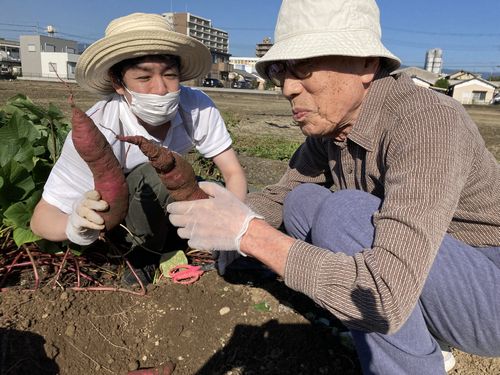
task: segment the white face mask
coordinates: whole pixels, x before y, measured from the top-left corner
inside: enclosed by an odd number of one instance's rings
[[[124,96],[131,110],[135,115],[148,124],[154,126],[158,126],[166,123],[174,118],[177,112],[180,98],[180,90],[162,95],[137,93],[130,90],[124,86],[125,90],[131,95],[131,102],[129,103],[125,95]]]

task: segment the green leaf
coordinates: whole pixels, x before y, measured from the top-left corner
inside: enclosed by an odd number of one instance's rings
[[[12,159],[17,161],[24,165],[26,169],[31,170],[34,164],[32,159],[34,154],[33,147],[33,143],[40,135],[39,131],[34,127],[32,123],[24,118],[17,112],[15,112],[5,126],[0,128],[0,138],[3,142],[0,146],[0,166],[4,166]]]
[[[9,98],[9,103],[14,106],[20,109],[31,119],[42,118],[46,116],[46,111],[41,107],[36,105],[28,98],[22,94],[18,94],[10,99]]]
[[[35,235],[29,228],[15,228],[13,232],[13,238],[15,242],[18,247],[26,243],[29,243],[37,241],[41,239],[40,237]]]
[[[31,220],[31,217],[35,207],[40,200],[42,195],[42,190],[38,190],[34,192],[30,195],[30,196],[25,202],[27,210],[29,210],[30,214],[29,215]]]
[[[43,239],[41,239],[36,241],[37,246],[43,251],[47,253],[55,254],[59,253],[64,250],[63,249],[62,244],[58,242],[54,242]]]
[[[28,228],[35,207],[41,197],[42,193],[41,189],[33,193],[29,198],[22,202],[17,202],[10,205],[3,213],[4,220],[3,221],[5,225],[24,228]]]
[[[39,156],[44,154],[46,150],[45,147],[41,146],[37,146],[33,148],[34,156]]]
[[[256,304],[253,306],[257,311],[264,312],[269,312],[271,309],[268,303],[264,301],[263,302]]]
[[[53,121],[54,120],[65,118],[62,112],[59,107],[55,106],[53,103],[49,103],[48,109],[47,112],[47,117]]]
[[[13,236],[17,246],[19,246],[25,243],[39,240],[41,238],[32,233],[29,224],[34,208],[41,197],[41,191],[37,191],[24,202],[18,202],[13,204],[6,210],[3,213],[4,218],[3,223],[8,226],[12,226],[14,229]]]
[[[24,138],[28,139],[28,141],[32,142],[39,138],[40,134],[34,125],[32,121],[28,121],[17,113],[15,113],[11,119],[11,123],[15,121],[14,125],[17,127],[18,134],[18,138]]]
[[[19,148],[17,153],[12,160],[16,161],[27,170],[30,171],[34,168],[34,150],[32,146],[32,143],[25,139],[18,142]]]
[[[4,218],[5,216],[4,223],[9,226],[20,227],[28,228],[26,227],[31,217],[32,212],[27,206],[24,202],[18,202],[13,204],[6,209],[4,213]]]
[[[29,98],[22,94],[18,94],[8,100],[6,104],[0,106],[0,219],[2,224],[11,227],[15,242],[19,246],[25,243],[36,241],[46,250],[60,252],[62,245],[41,239],[30,231],[29,224],[34,208],[40,199],[44,185],[52,167],[59,156],[65,139],[71,128],[70,123],[56,105],[49,104],[47,109],[33,103]]]
[[[8,207],[12,203],[22,201],[28,194],[34,190],[35,186],[32,176],[27,169],[23,167],[14,161],[11,161],[1,168],[0,169],[0,176],[5,181],[0,189],[0,205],[4,208]]]
[[[53,163],[55,163],[57,159],[57,156],[60,151],[59,145],[58,144],[57,139],[52,132],[49,132],[47,139],[46,150],[47,148],[50,154],[50,157]]]

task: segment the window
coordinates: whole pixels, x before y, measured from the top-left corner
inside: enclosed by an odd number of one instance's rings
[[[49,72],[57,72],[57,63],[49,62]]]
[[[67,65],[68,76],[69,75],[74,75],[75,73],[76,67],[76,63],[72,62],[68,62]]]
[[[472,98],[473,102],[484,102],[486,98],[486,91],[473,91],[472,94]]]
[[[67,47],[67,53],[74,54],[75,54],[75,49],[70,47]]]
[[[36,52],[36,46],[33,44],[29,44],[28,47],[28,51],[31,52]]]

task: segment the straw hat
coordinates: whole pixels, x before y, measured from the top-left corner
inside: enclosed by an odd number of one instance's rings
[[[211,68],[211,53],[205,45],[193,38],[183,34],[175,32],[172,27],[164,17],[158,14],[134,13],[129,15],[115,19],[106,28],[105,37],[95,42],[84,51],[77,62],[76,71],[76,79],[80,86],[88,91],[101,94],[108,94],[114,92],[108,73],[109,68],[123,60],[147,55],[166,54],[179,56],[181,61],[180,72],[180,77],[183,82],[206,74]]]
[[[275,43],[270,49],[256,64],[257,72],[263,77],[267,77],[266,69],[271,63],[281,60],[301,59],[332,55],[364,57],[375,56],[382,57],[383,64],[391,71],[400,67],[400,60],[385,48],[381,42],[381,31],[379,17],[379,10],[374,0],[283,0],[279,13],[275,31]]]

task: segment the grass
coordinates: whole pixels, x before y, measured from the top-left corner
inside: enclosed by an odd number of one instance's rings
[[[301,143],[299,142],[281,139],[278,139],[274,136],[268,136],[264,135],[260,136],[243,136],[239,135],[234,137],[234,147],[237,152],[242,154],[275,160],[289,160]]]
[[[300,144],[300,142],[287,140],[288,139],[279,139],[275,136],[269,135],[245,135],[236,133],[240,120],[236,114],[232,112],[226,111],[221,113],[228,130],[233,140],[233,147],[238,153],[258,157],[275,160],[289,160]]]
[[[247,156],[261,157],[267,159],[285,161],[289,160],[301,143],[284,139],[277,139],[276,136],[266,135],[251,135],[235,134],[240,121],[237,114],[225,110],[221,114],[225,122],[227,128],[233,140],[233,148],[239,154],[243,154]],[[221,173],[212,161],[205,158],[196,151],[192,151],[191,157],[191,161],[196,174],[205,179],[216,180],[220,181],[222,178]]]

